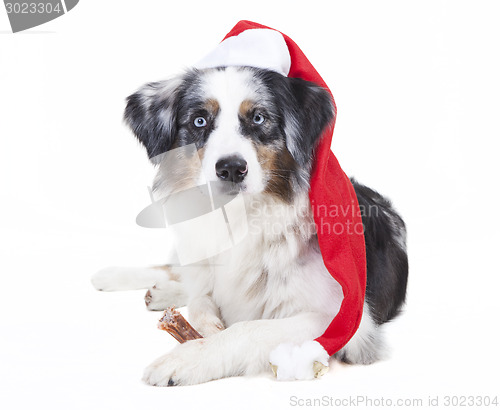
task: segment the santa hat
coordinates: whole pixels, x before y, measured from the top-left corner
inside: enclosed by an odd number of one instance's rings
[[[309,195],[317,228],[318,240],[325,266],[336,281],[341,285],[344,297],[339,311],[322,336],[316,339],[330,356],[340,350],[352,337],[360,324],[363,309],[366,281],[366,268],[365,245],[360,212],[353,186],[341,168],[330,148],[332,139],[334,123],[323,132],[316,150],[311,177]],[[240,21],[226,36],[217,48],[196,65],[197,68],[208,68],[222,66],[247,66],[270,69],[289,77],[300,78],[314,83],[331,92],[323,80],[301,50],[289,37],[278,31],[262,25],[248,21]],[[324,211],[336,209],[342,211],[336,212]],[[323,229],[328,226],[332,229]]]

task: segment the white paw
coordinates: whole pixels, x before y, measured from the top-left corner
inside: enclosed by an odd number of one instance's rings
[[[193,326],[202,336],[207,337],[211,336],[220,332],[226,328],[220,319],[211,315],[207,317],[209,315],[198,315],[191,320]]]
[[[208,339],[197,339],[185,343],[178,346],[171,352],[157,359],[146,368],[143,377],[143,381],[150,385],[159,386],[191,385],[206,382],[221,377],[219,366],[210,366],[205,347]]]
[[[122,280],[122,269],[118,267],[109,267],[101,270],[94,274],[91,279],[91,282],[95,289],[101,291],[111,291],[120,290],[121,287],[123,287]]]
[[[322,375],[328,370],[328,362],[329,356],[325,349],[316,341],[306,341],[300,346],[295,345],[288,343],[281,344],[272,351],[271,351],[269,359],[278,380],[309,380]]]
[[[161,311],[173,306],[180,307],[185,306],[187,302],[187,297],[180,283],[175,281],[167,280],[159,283],[148,290],[145,296],[145,303],[148,310],[155,311]]]
[[[92,276],[91,281],[92,285],[98,290],[103,291],[113,291],[132,290],[143,289],[151,287],[156,283],[165,278],[166,276],[165,272],[160,269],[150,268],[109,267],[99,271]]]

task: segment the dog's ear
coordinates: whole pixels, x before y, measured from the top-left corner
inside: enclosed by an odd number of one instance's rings
[[[309,162],[313,151],[323,132],[333,121],[336,113],[332,98],[329,92],[325,89],[313,83],[297,78],[287,78],[289,89],[292,95],[293,103],[293,112],[290,112],[290,107],[284,109],[285,119],[284,129],[286,137],[287,148],[299,165],[304,166]]]
[[[124,115],[124,119],[127,124],[132,130],[138,139],[145,147],[150,159],[167,151],[173,146],[177,132],[176,122],[177,118],[176,108],[180,86],[182,83],[182,77],[177,77],[170,80],[146,84],[133,94],[128,97]]]

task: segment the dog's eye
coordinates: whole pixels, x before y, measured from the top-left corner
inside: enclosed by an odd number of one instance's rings
[[[205,118],[203,117],[197,117],[194,121],[194,125],[197,127],[205,127],[207,124],[207,122]]]
[[[254,123],[259,125],[263,123],[265,119],[265,118],[262,114],[258,113],[256,113],[253,118],[253,121]]]

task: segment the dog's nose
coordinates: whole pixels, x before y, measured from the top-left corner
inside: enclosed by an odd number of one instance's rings
[[[239,183],[243,181],[246,176],[248,172],[248,164],[244,159],[239,156],[230,156],[221,159],[217,162],[215,166],[216,174],[218,178],[224,181],[230,181],[235,183]]]

